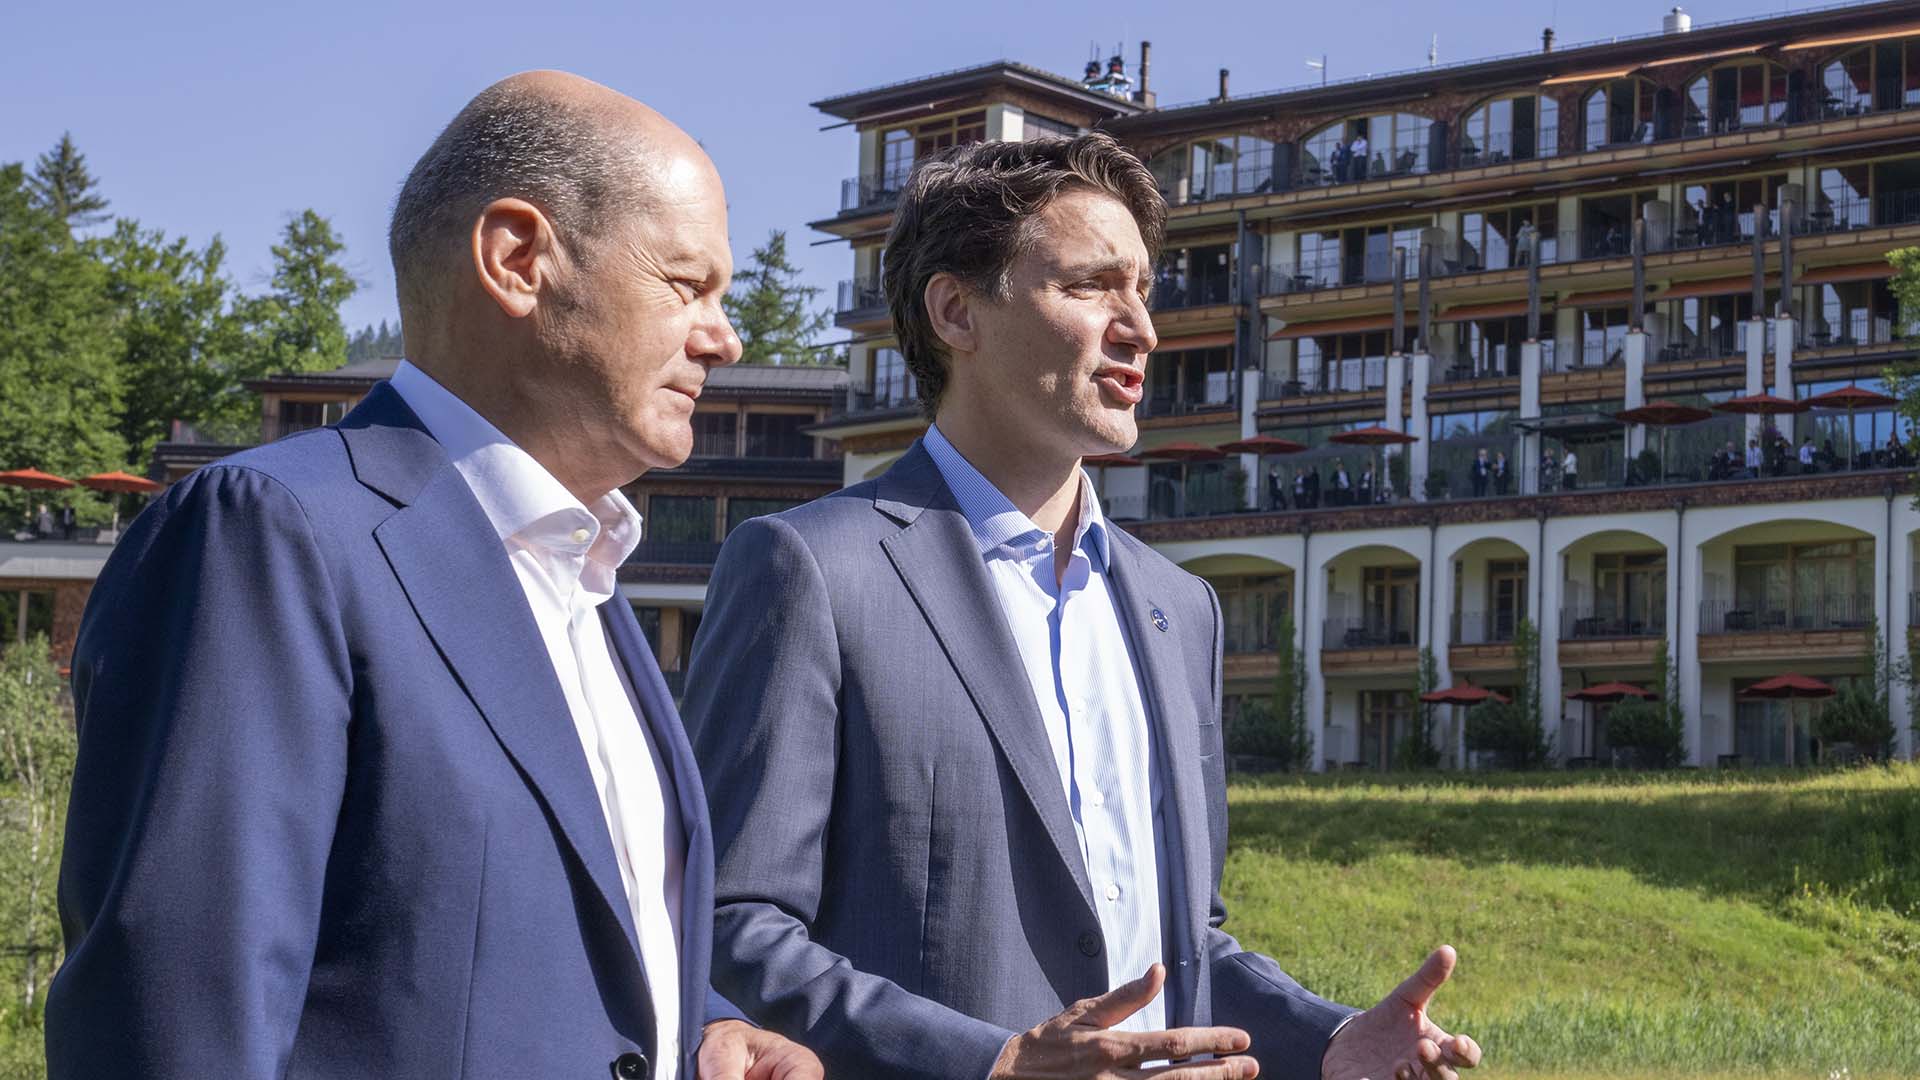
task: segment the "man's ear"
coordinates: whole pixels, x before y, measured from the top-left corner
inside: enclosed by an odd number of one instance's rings
[[[975,353],[979,346],[974,307],[979,298],[952,274],[942,272],[934,275],[924,289],[923,300],[933,332],[947,347],[951,353]]]
[[[521,199],[505,198],[489,203],[476,219],[471,239],[472,264],[482,290],[511,318],[525,318],[537,308],[542,287],[550,286],[558,246],[550,221],[538,207]]]

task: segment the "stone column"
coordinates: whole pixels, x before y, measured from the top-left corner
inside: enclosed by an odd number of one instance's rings
[[[1542,347],[1540,341],[1530,340],[1522,343],[1519,420],[1537,420],[1541,415],[1541,401]],[[1534,494],[1539,491],[1539,461],[1542,450],[1542,437],[1538,432],[1530,431],[1522,436],[1517,452],[1519,460],[1509,464],[1516,469],[1520,493]]]
[[[1426,499],[1426,481],[1430,462],[1428,396],[1432,359],[1429,353],[1422,351],[1411,355],[1411,418],[1407,433],[1416,436],[1418,440],[1407,447],[1408,463],[1407,484],[1414,498],[1422,500]]]
[[[1257,434],[1257,410],[1262,391],[1263,373],[1262,369],[1249,367],[1240,373],[1241,382],[1239,400],[1240,438],[1251,438]],[[1246,476],[1245,488],[1246,506],[1255,509],[1265,509],[1264,478],[1261,473],[1259,454],[1241,454],[1240,461]]]
[[[1792,400],[1795,395],[1791,372],[1795,327],[1794,319],[1788,314],[1783,314],[1774,320],[1775,344],[1772,393],[1776,396]],[[1792,415],[1774,417],[1776,426],[1789,443],[1794,444],[1796,437]]]
[[[1748,324],[1748,334],[1746,344],[1746,374],[1744,395],[1751,396],[1765,392],[1765,346],[1769,321],[1762,315],[1757,315]],[[1758,437],[1761,427],[1761,418],[1757,416],[1748,416],[1745,423],[1746,438],[1750,440]],[[1740,449],[1744,461],[1745,446],[1744,441]]]
[[[1624,404],[1627,409],[1633,409],[1646,404],[1645,375],[1649,336],[1643,329],[1627,333],[1624,354],[1625,371],[1624,392]],[[1647,433],[1644,425],[1635,424],[1629,426],[1626,438],[1629,461],[1646,447]]]

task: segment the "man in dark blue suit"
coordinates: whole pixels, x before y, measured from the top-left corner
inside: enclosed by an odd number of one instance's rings
[[[515,76],[477,96],[417,163],[396,203],[391,240],[409,360],[342,422],[218,462],[175,486],[128,530],[94,589],[72,664],[81,745],[59,891],[68,955],[48,994],[46,1048],[52,1077],[615,1077],[628,1080],[818,1080],[811,1053],[749,1024],[708,989],[713,869],[705,796],[679,718],[614,573],[639,539],[640,518],[618,489],[648,468],[677,466],[691,452],[691,413],[708,369],[738,360],[740,345],[720,307],[731,273],[723,188],[698,145],[654,111],[584,79],[548,72]]]

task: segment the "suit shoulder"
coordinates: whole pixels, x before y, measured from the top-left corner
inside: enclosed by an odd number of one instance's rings
[[[331,428],[319,428],[298,433],[261,446],[246,449],[203,466],[190,476],[209,478],[240,473],[252,473],[275,482],[304,503],[343,479],[352,479],[351,465],[338,432]]]
[[[1146,580],[1157,584],[1166,583],[1190,595],[1203,606],[1211,608],[1212,585],[1203,578],[1177,565],[1160,552],[1122,528],[1109,524],[1111,537]]]
[[[874,507],[876,481],[868,480],[834,492],[770,516],[810,544],[846,535],[848,530],[868,527],[879,520]]]

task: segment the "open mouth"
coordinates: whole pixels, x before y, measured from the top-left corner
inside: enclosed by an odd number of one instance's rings
[[[1108,365],[1095,372],[1094,380],[1108,396],[1130,406],[1138,403],[1143,395],[1144,373],[1138,368],[1122,365]]]

